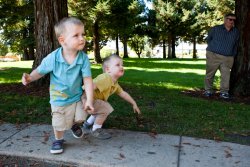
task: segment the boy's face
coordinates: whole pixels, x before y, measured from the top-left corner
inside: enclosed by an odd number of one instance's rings
[[[78,51],[83,49],[85,45],[84,28],[83,26],[79,25],[71,24],[67,24],[65,28],[65,32],[59,37],[59,42],[64,48],[65,49],[74,51]]]
[[[123,63],[122,59],[116,58],[112,58],[108,64],[108,67],[106,67],[106,72],[113,76],[118,78],[124,75],[124,72]]]

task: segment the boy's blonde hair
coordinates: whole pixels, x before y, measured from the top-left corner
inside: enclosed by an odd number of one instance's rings
[[[102,64],[102,68],[103,72],[106,72],[106,70],[105,70],[107,66],[108,68],[110,61],[111,60],[115,58],[122,59],[121,57],[115,54],[113,54],[109,56],[104,58]]]
[[[61,36],[65,30],[65,29],[68,24],[71,24],[83,26],[85,25],[78,19],[74,17],[66,17],[64,18],[57,23],[56,24],[54,27],[56,36],[57,38]]]

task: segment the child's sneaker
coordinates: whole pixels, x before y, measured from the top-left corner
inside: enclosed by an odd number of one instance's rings
[[[71,129],[72,131],[73,136],[76,138],[82,138],[83,137],[83,133],[81,127],[79,125],[75,124],[74,124]]]
[[[91,124],[90,124],[87,122],[85,122],[82,127],[83,136],[84,135],[86,135],[90,133],[91,129]]]
[[[50,153],[54,154],[58,154],[63,152],[63,144],[64,140],[55,140],[52,145],[50,152]]]
[[[91,135],[96,138],[104,140],[104,139],[108,139],[111,138],[111,135],[103,130],[102,128],[99,128],[94,131],[91,130]]]

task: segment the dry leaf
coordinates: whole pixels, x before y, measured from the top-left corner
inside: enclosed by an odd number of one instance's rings
[[[43,131],[44,135],[44,142],[47,142],[49,140],[49,136],[50,136],[48,132]]]
[[[125,158],[125,156],[121,153],[118,155],[122,158]]]

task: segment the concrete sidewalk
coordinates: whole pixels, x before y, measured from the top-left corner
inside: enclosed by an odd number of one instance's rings
[[[99,140],[90,136],[80,139],[74,139],[69,130],[65,136],[66,142],[64,146],[64,153],[56,155],[50,154],[49,152],[53,138],[53,134],[51,125],[19,125],[18,127],[12,124],[0,124],[0,166],[7,167],[12,166],[6,163],[6,157],[17,157],[16,161],[26,159],[31,159],[35,161],[43,162],[43,165],[35,164],[38,166],[72,166],[105,167],[180,167],[250,167],[250,146],[243,145],[224,142],[216,142],[211,140],[197,139],[193,138],[159,134],[155,135],[142,132],[137,132],[118,130],[107,130],[112,134],[112,138],[108,140]],[[19,164],[18,167],[23,166]]]

